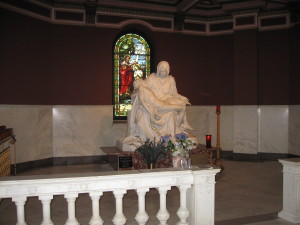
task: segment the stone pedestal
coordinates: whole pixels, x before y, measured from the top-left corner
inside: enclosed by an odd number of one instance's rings
[[[283,167],[283,207],[282,211],[280,211],[278,215],[279,217],[288,221],[296,224],[300,223],[300,197],[299,192],[300,194],[300,158],[291,158],[289,159],[280,159],[279,162],[282,163]]]
[[[136,149],[136,147],[132,145],[127,144],[121,141],[122,140],[117,140],[116,143],[116,147],[122,151],[129,152],[134,152]]]

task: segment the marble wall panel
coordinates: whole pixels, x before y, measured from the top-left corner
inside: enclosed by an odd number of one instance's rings
[[[16,162],[18,163],[32,161],[42,159],[51,158],[53,157],[52,126],[52,106],[44,106],[10,105],[0,105],[0,124],[5,125],[9,128],[13,128],[14,133],[16,137],[17,143],[16,141],[17,156]]]
[[[113,128],[113,142],[115,146],[116,144],[116,140],[121,139],[126,137],[127,133],[127,121],[118,122],[120,121],[116,122],[114,122],[113,125],[112,130]]]
[[[53,147],[54,157],[77,156],[87,156],[100,155],[104,154],[100,148],[101,147],[112,146],[116,145],[113,141],[113,131],[112,106],[53,106]]]
[[[258,131],[259,137],[259,147],[258,151],[265,153],[288,153],[288,125],[289,111],[288,106],[259,106],[259,133]]]
[[[228,150],[232,151],[233,150],[233,146],[234,126],[234,107],[232,106],[221,106],[220,123],[220,145],[223,150]]]
[[[288,152],[289,154],[300,155],[300,106],[295,105],[289,107],[289,130],[288,134],[289,140],[289,148]]]
[[[258,106],[234,106],[234,141],[233,152],[236,153],[257,154],[258,150]]]
[[[209,117],[210,111],[210,107],[208,106],[201,106],[203,107],[195,106],[188,106],[187,109],[187,118],[189,123],[194,130],[191,133],[196,136],[198,143],[203,144],[205,144],[205,135],[210,133],[210,115]]]
[[[17,139],[17,163],[55,157],[88,156],[105,154],[101,151],[100,147],[110,147],[115,146],[117,139],[125,137],[127,130],[127,122],[114,122],[112,118],[113,106],[32,106],[0,105],[0,124],[13,128]],[[258,111],[258,106],[221,106],[221,113],[220,117],[221,127],[221,146],[223,150],[232,150],[237,153],[255,154],[259,152],[274,153],[287,153],[300,155],[300,106],[289,106],[289,112],[287,106],[261,106]],[[187,117],[190,124],[195,129],[192,133],[197,137],[199,143],[205,144],[205,134],[212,134],[212,145],[216,144],[216,119],[215,106],[189,106],[187,109]]]

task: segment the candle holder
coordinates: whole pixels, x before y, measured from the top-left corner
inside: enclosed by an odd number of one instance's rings
[[[222,149],[221,150],[220,143],[220,113],[221,115],[220,105],[218,105],[216,106],[217,122],[217,133],[216,148],[217,150],[216,159],[214,163],[215,165],[221,167],[219,168],[224,169],[224,166],[222,164],[220,153]]]
[[[206,148],[211,148],[211,136],[213,135],[206,135]]]

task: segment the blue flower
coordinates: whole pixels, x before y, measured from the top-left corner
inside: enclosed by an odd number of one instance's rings
[[[168,143],[170,140],[170,136],[166,135],[161,137],[162,143]]]
[[[176,134],[175,137],[176,139],[180,141],[185,140],[188,138],[187,134],[183,133],[178,133],[180,134]]]

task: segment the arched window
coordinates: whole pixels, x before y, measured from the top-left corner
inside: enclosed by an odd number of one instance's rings
[[[114,48],[114,68],[113,72],[114,80],[113,86],[114,118],[116,120],[122,120],[127,119],[127,111],[131,109],[131,95],[133,91],[133,81],[137,79],[145,79],[150,72],[150,49],[149,45],[145,39],[141,36],[137,34],[133,33],[128,33],[121,36],[116,42]]]

